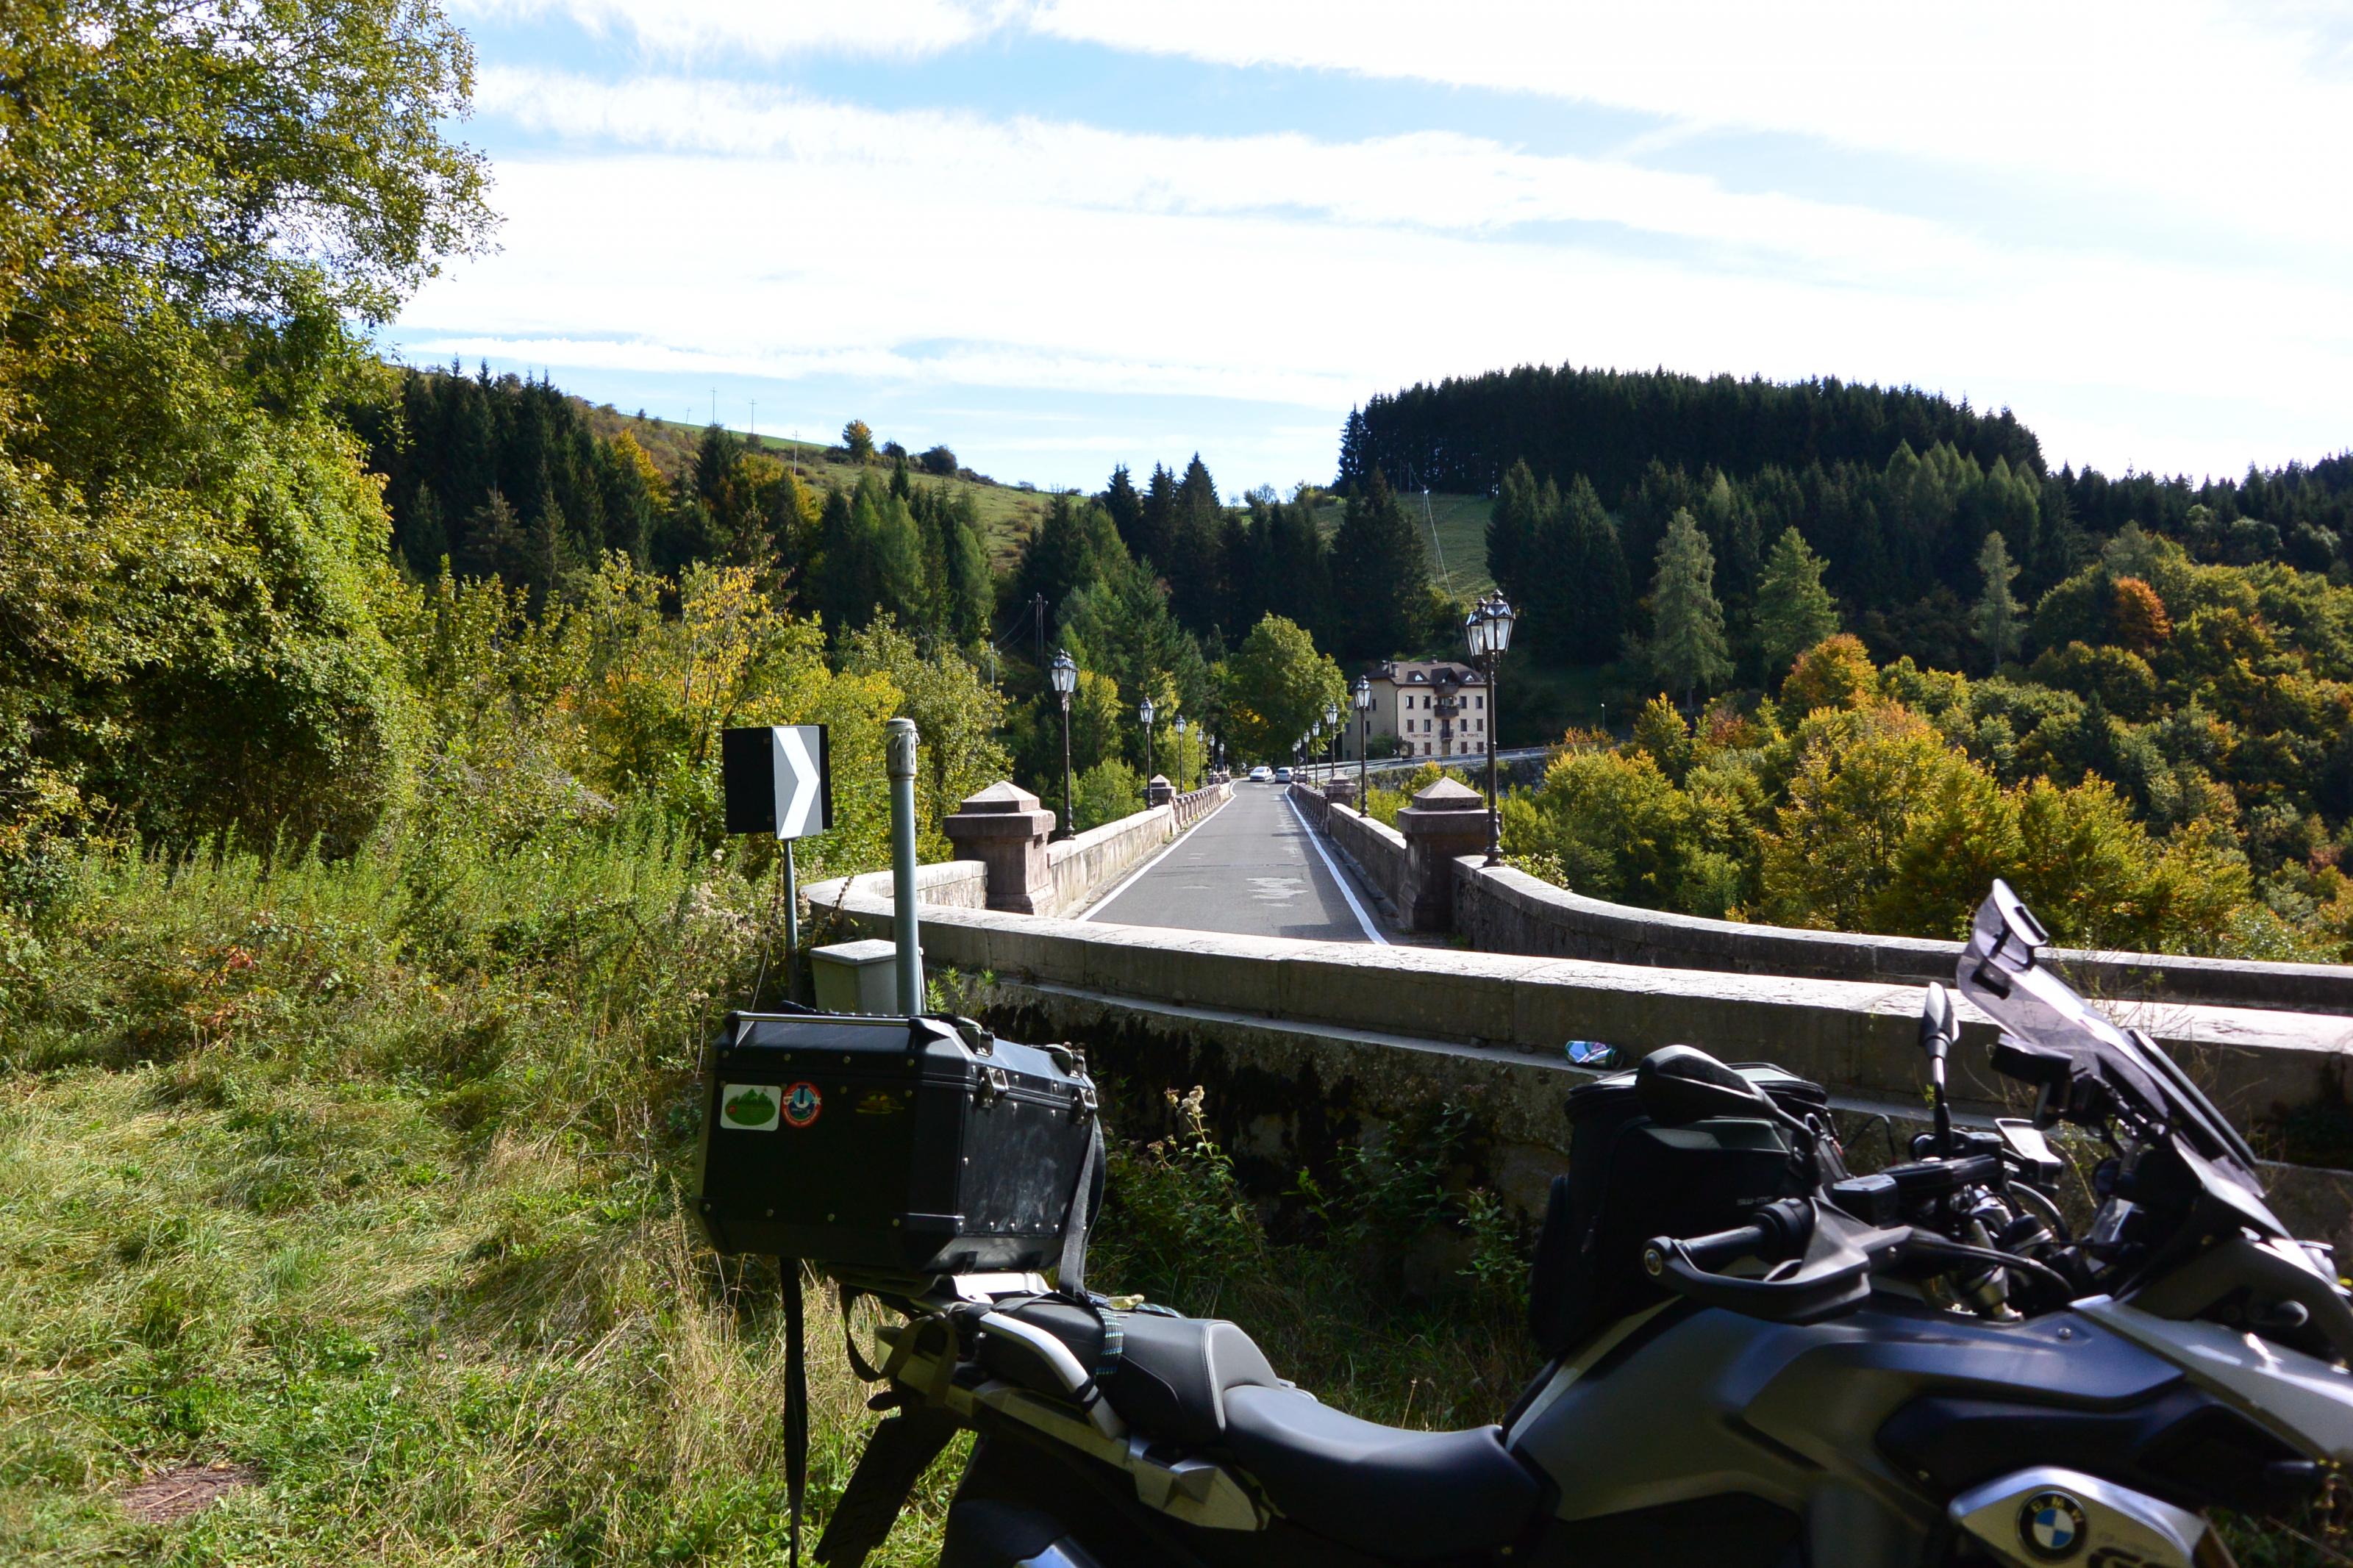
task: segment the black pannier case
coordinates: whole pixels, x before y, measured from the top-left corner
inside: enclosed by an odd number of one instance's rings
[[[1788,1138],[1777,1123],[1762,1120],[1710,1119],[1677,1128],[1654,1125],[1641,1110],[1632,1070],[1582,1084],[1569,1093],[1570,1171],[1554,1181],[1530,1278],[1529,1325],[1546,1354],[1561,1354],[1606,1324],[1666,1294],[1640,1267],[1641,1249],[1651,1237],[1711,1235],[1748,1222],[1750,1211],[1776,1199],[1803,1195],[1810,1186]],[[1822,1088],[1767,1064],[1735,1064],[1735,1068],[1793,1117],[1827,1117],[1827,1097]]]
[[[711,1055],[694,1207],[719,1251],[769,1254],[839,1268],[923,1274],[1042,1270],[1059,1258],[1074,1194],[1082,1176],[1100,1181],[1094,1088],[1074,1051],[999,1041],[968,1020],[730,1013]]]

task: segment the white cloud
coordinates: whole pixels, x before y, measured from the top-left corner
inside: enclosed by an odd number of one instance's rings
[[[2343,101],[2294,65],[2296,34],[2280,26],[2213,52],[2202,97],[2168,61],[2202,12],[2158,7],[2144,37],[2098,38],[2067,9],[2026,43],[1953,18],[1934,48],[1902,13],[1848,18],[1869,49],[1803,58],[1809,39],[1683,5],[1673,69],[1633,58],[1662,38],[1652,19],[1541,12],[1511,25],[1474,6],[1419,51],[1395,7],[1351,7],[1352,25],[1317,27],[1312,7],[1250,12],[1206,0],[1159,31],[1146,0],[1112,11],[1050,5],[1031,24],[1140,49],[1177,38],[1190,53],[1603,98],[1696,124],[1738,124],[1999,167],[2049,133],[2048,172],[2106,193],[2174,157],[2182,202],[2225,201],[2303,236],[2249,262],[2129,255],[2063,234],[2031,246],[2003,240],[2025,227],[1936,221],[1643,167],[1630,157],[1543,155],[1458,132],[1423,132],[1345,142],[1301,134],[1158,135],[1048,119],[859,107],[746,83],[659,75],[616,82],[492,66],[480,83],[482,112],[545,140],[497,166],[505,251],[434,283],[404,317],[433,348],[559,366],[1035,390],[1071,396],[1165,393],[1342,411],[1374,390],[1535,361],[1910,383],[2020,411],[2056,460],[2221,471],[2342,447],[2353,352],[2353,279],[2339,259],[2343,204],[2273,188],[2301,171],[2276,153]],[[768,11],[588,0],[475,0],[505,15],[563,14],[671,52],[755,51]],[[916,1],[842,27],[795,12],[765,33],[774,47],[948,48],[1005,24],[998,11]],[[1321,471],[1331,439],[1269,430],[1252,452],[1299,451],[1261,472]],[[2142,132],[2171,92],[2200,145]],[[1096,429],[1004,449],[1076,452],[1117,439]],[[2275,154],[2225,189],[2214,164],[2262,144]],[[2348,158],[2341,133],[2306,148],[2324,173]],[[2252,110],[2248,83],[2276,85],[2267,120]],[[2095,135],[2058,134],[2106,113]]]
[[[997,25],[990,8],[950,0],[860,0],[856,5],[827,4],[812,0],[458,0],[452,9],[464,19],[499,24],[527,23],[559,15],[598,37],[626,32],[649,52],[675,58],[736,57],[773,59],[794,54],[824,52],[905,57],[933,54],[976,39]]]
[[[2310,324],[2353,319],[2342,291],[2249,290],[2232,280],[2098,258],[2001,268],[1982,286],[1922,285],[1898,269],[1871,287],[1781,270],[1743,272],[1626,256],[1596,245],[1475,237],[1331,216],[1259,212],[1206,219],[1179,201],[1139,212],[1072,198],[1057,182],[1068,147],[1029,130],[1006,164],[957,161],[964,122],[916,115],[899,155],[879,163],[868,141],[793,142],[795,156],[653,154],[515,157],[500,164],[505,250],[432,284],[405,316],[470,357],[495,339],[529,362],[871,378],[1090,394],[1165,394],[1282,402],[1339,413],[1368,393],[1420,379],[1535,361],[1924,383],[1986,405],[2010,403],[2050,439],[2052,458],[2236,470],[2250,458],[2335,448],[2353,345]],[[2121,386],[2156,403],[2136,449],[2119,450],[2097,426]],[[1318,472],[1328,461],[1328,439],[1265,471]]]
[[[2342,186],[2353,167],[2353,100],[2341,69],[2344,48],[2315,8],[2189,0],[2095,4],[1986,0],[1966,7],[1889,5],[1875,0],[1762,5],[1748,0],[1453,0],[1442,10],[1390,0],[1042,0],[1027,23],[1038,31],[1130,51],[1172,54],[1229,65],[1322,68],[1593,102],[1654,114],[1678,125],[1792,133],[1849,148],[2091,189],[2125,184],[2140,197],[2344,247],[2353,237],[2353,217],[2316,194]]]
[[[1679,128],[1775,132],[1920,162],[1923,176],[1966,167],[2029,184],[2137,203],[2353,253],[2353,215],[2326,195],[2353,177],[2353,110],[2345,17],[2332,7],[2223,0],[1983,0],[1968,7],[1888,5],[1878,0],[1762,5],[1737,0],[1451,0],[1440,9],[1412,0],[874,0],[856,7],[726,0],[463,0],[471,15],[504,19],[562,16],[598,34],[626,31],[645,49],[669,57],[780,56],[818,49],[907,57],[937,54],[1001,32],[1023,32],[1227,66],[1326,70],[1587,102],[1638,111]]]
[[[638,147],[787,158],[798,163],[859,163],[933,190],[983,180],[1002,196],[1110,209],[1203,214],[1299,210],[1348,224],[1406,224],[1443,232],[1492,232],[1535,223],[1600,223],[1870,272],[1980,270],[1993,260],[1971,239],[1929,221],[1774,195],[1731,194],[1709,178],[1573,156],[1535,156],[1455,132],[1421,132],[1340,144],[1294,134],[1219,137],[1136,134],[1029,119],[1005,122],[931,111],[881,112],[738,83],[657,77],[611,84],[545,73],[492,68],[482,75],[479,106],[529,130]]]

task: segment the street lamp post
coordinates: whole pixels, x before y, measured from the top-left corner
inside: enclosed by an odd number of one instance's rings
[[[1306,744],[1304,759],[1311,773],[1314,765],[1320,747],[1323,724],[1320,719],[1312,722]]]
[[[1465,622],[1465,635],[1471,655],[1486,675],[1486,746],[1489,843],[1485,864],[1491,867],[1501,864],[1499,801],[1496,768],[1496,736],[1499,719],[1498,672],[1501,657],[1507,651],[1516,615],[1498,590],[1484,597]]]
[[[1353,702],[1359,721],[1359,774],[1358,810],[1368,811],[1367,758],[1368,752],[1368,723],[1372,697],[1368,676],[1361,675],[1353,690]]]
[[[1057,652],[1050,669],[1051,684],[1059,697],[1061,714],[1064,757],[1064,797],[1062,821],[1062,837],[1069,837],[1073,831],[1071,735],[1071,702],[1077,680],[1078,668],[1066,648]]]
[[[1339,726],[1339,711],[1336,703],[1327,701],[1324,713],[1324,722],[1327,732],[1332,738],[1332,752],[1331,761],[1335,766],[1341,756],[1341,742],[1342,732]]]
[[[1144,728],[1146,754],[1146,763],[1145,777],[1147,785],[1154,773],[1152,758],[1152,729],[1155,714],[1154,704],[1147,695],[1140,702],[1138,711],[1140,721]]]
[[[1185,777],[1186,761],[1186,737],[1187,731],[1187,720],[1181,713],[1176,720],[1174,725],[1177,743],[1176,762],[1177,774],[1176,786],[1179,793],[1184,793],[1186,786]]]

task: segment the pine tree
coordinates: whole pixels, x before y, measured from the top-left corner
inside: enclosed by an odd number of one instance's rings
[[[1220,548],[1221,510],[1214,481],[1198,454],[1195,453],[1176,487],[1167,558],[1155,560],[1170,584],[1172,609],[1181,623],[1198,634],[1208,632],[1216,622],[1221,604],[1224,574]]]
[[[1133,483],[1128,467],[1124,464],[1115,466],[1105,491],[1100,499],[1118,531],[1121,540],[1133,551],[1143,522],[1144,500]]]
[[[432,488],[421,479],[417,485],[401,537],[403,553],[412,572],[421,577],[438,576],[442,561],[450,553],[450,544]]]
[[[1714,558],[1706,539],[1689,510],[1681,508],[1671,518],[1660,549],[1651,595],[1653,630],[1648,651],[1655,678],[1692,700],[1699,689],[1719,684],[1732,670],[1725,638],[1723,609],[1713,592]]]
[[[501,491],[493,487],[480,504],[468,516],[461,535],[456,568],[463,576],[499,577],[510,587],[522,584],[522,569],[527,553],[523,525]]]
[[[1509,600],[1524,603],[1529,599],[1528,585],[1522,574],[1540,520],[1538,483],[1525,460],[1515,461],[1504,475],[1486,528],[1485,542],[1488,571]]]
[[[1361,408],[1352,410],[1344,426],[1335,488],[1351,491],[1363,480],[1371,464],[1369,450],[1370,440],[1367,425]]]
[[[873,598],[849,624],[862,626],[877,613],[892,615],[903,626],[922,624],[923,607],[922,543],[906,502],[869,476],[860,479],[854,500],[854,510],[861,514],[856,531],[873,541]]]
[[[1605,662],[1616,655],[1623,634],[1630,588],[1623,552],[1616,529],[1588,480],[1577,475],[1565,496],[1556,494],[1548,481],[1542,498],[1544,521],[1535,538],[1528,578],[1531,626],[1548,629],[1536,639],[1538,648],[1582,664]]]
[[[1350,499],[1332,547],[1331,573],[1344,652],[1351,659],[1379,658],[1410,652],[1419,641],[1422,614],[1429,596],[1429,563],[1421,532],[1409,519],[1377,467]]]
[[[2021,643],[2020,611],[2010,585],[2021,570],[2010,558],[2003,535],[1999,531],[1988,533],[1976,561],[1983,586],[1972,617],[1972,630],[1991,655],[1996,667],[2016,656]]]
[[[1768,682],[1785,673],[1802,652],[1841,629],[1836,608],[1821,580],[1827,563],[1810,550],[1795,526],[1784,530],[1772,546],[1757,584],[1755,614]]]
[[[1132,557],[1149,563],[1155,571],[1166,572],[1170,562],[1176,525],[1176,479],[1165,467],[1156,464],[1145,491],[1135,533],[1124,537]]]

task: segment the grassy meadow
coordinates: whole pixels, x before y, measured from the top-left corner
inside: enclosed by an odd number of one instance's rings
[[[1398,500],[1409,520],[1416,524],[1430,552],[1431,583],[1461,595],[1476,598],[1495,586],[1486,562],[1485,531],[1494,502],[1488,496],[1399,490]],[[1338,531],[1345,509],[1342,501],[1328,500],[1317,508],[1316,523],[1327,537]]]
[[[382,847],[332,866],[225,854],[174,866],[129,854],[92,854],[37,938],[0,956],[0,1562],[34,1563],[753,1563],[782,1561],[786,1515],[779,1436],[784,1344],[774,1263],[713,1257],[686,1220],[701,1041],[759,979],[772,935],[767,888],[659,834],[615,830],[493,860],[448,861],[427,840]],[[1532,1365],[1513,1313],[1515,1242],[1444,1193],[1444,1147],[1314,1198],[1336,1217],[1318,1243],[1273,1244],[1213,1145],[1198,1134],[1118,1149],[1097,1281],[1247,1321],[1285,1372],[1348,1408],[1432,1426],[1495,1418]],[[814,1529],[838,1495],[870,1416],[843,1362],[830,1294],[810,1288]],[[1401,1310],[1369,1216],[1441,1216],[1467,1236],[1462,1291],[1441,1307]],[[137,1517],[142,1480],[227,1466],[247,1483],[178,1522]],[[931,1563],[955,1473],[952,1454],[928,1480],[881,1562]]]

